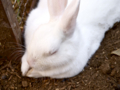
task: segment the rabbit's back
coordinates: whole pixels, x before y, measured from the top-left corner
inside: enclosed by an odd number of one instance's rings
[[[98,26],[96,25],[103,27],[101,28],[109,29],[107,28],[112,27],[112,25],[116,22],[120,20],[120,0],[81,0],[80,8],[79,10],[79,14],[77,20],[80,26],[82,27],[83,26],[84,28],[84,25],[94,25]]]

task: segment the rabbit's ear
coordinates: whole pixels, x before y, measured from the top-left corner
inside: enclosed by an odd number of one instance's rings
[[[73,32],[74,28],[76,24],[76,19],[78,15],[79,10],[80,0],[72,0],[72,1],[68,7],[66,9],[63,14],[61,18],[60,25],[61,28],[67,33]]]
[[[65,8],[67,4],[67,0],[48,0],[48,7],[51,19],[55,18],[56,17],[61,15],[65,9]]]

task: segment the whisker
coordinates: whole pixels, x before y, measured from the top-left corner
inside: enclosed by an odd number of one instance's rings
[[[10,56],[11,58],[14,54],[17,55],[19,53],[23,54],[25,52],[21,50],[18,51],[18,50],[14,51]]]
[[[24,49],[20,47],[16,48],[10,48],[13,50],[23,50],[24,52]]]
[[[8,58],[11,58],[15,55],[19,53],[24,54],[24,51],[20,51],[16,50],[18,51],[14,51],[12,52],[11,50],[12,53],[9,52]]]
[[[22,57],[22,55],[17,56],[14,60],[16,61],[19,57]]]
[[[12,53],[7,57],[11,58],[14,54],[18,54],[19,53],[24,54],[25,51],[21,50],[13,50]]]
[[[18,58],[18,57],[22,57],[22,54],[17,55],[17,54],[14,56],[12,58],[13,60],[16,60],[16,58]],[[15,58],[15,59],[14,59]]]
[[[25,46],[19,43],[13,42],[7,42],[11,47],[6,50],[6,52],[9,51],[10,55],[9,53],[8,58],[16,60],[20,57],[22,57],[23,53],[24,55],[25,49],[24,51],[25,47]]]
[[[19,53],[23,53],[25,52],[20,50],[18,51],[14,51],[11,55]]]
[[[12,44],[15,45],[20,46],[24,48],[25,48],[25,46],[21,44],[13,42],[7,42]]]

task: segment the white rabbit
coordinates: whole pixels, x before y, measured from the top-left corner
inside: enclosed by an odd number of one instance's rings
[[[104,37],[105,32],[111,27],[112,27],[114,23],[120,21],[120,0],[80,0],[67,0],[40,0],[36,9],[32,10],[28,17],[26,24],[25,33],[24,35],[25,39],[26,49],[24,54],[22,58],[22,63],[21,67],[22,75],[25,76],[37,78],[40,77],[63,78],[73,77],[74,76],[80,73],[84,68],[90,58],[95,52],[99,47],[101,42]]]

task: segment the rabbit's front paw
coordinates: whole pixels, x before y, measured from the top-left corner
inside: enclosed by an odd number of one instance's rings
[[[21,71],[23,76],[25,76],[29,69],[30,68],[27,62],[22,62]]]
[[[39,72],[40,71],[38,71],[34,69],[30,69],[27,73],[26,76],[30,77],[39,78],[37,77],[42,77]]]
[[[22,62],[21,69],[22,75],[25,76],[28,71],[30,67],[26,59],[26,55],[25,54],[22,58]]]

